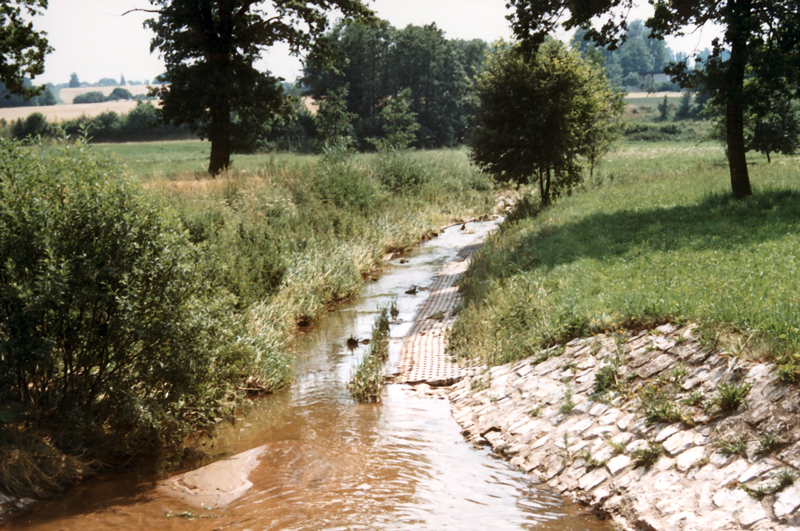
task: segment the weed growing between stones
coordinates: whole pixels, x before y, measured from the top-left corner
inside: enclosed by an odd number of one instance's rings
[[[593,390],[591,396],[594,401],[604,401],[603,398],[607,399],[609,394],[613,392],[623,392],[626,381],[620,370],[624,363],[623,359],[619,355],[612,359],[610,363],[601,367],[595,375],[595,381]]]
[[[567,385],[565,392],[564,400],[559,408],[561,412],[566,415],[569,415],[575,406],[573,399],[573,391],[571,387]]]
[[[758,455],[765,455],[777,448],[779,439],[776,435],[769,433],[763,433],[759,438],[759,448],[754,452]]]
[[[727,436],[729,437],[724,437],[717,441],[716,445],[723,454],[730,455],[735,455],[739,454],[744,455],[746,451],[746,443],[742,438],[735,436]]]
[[[702,392],[697,391],[692,393],[688,396],[682,399],[683,403],[688,406],[694,406],[701,407],[705,399],[705,398]]]
[[[624,441],[615,442],[611,439],[606,439],[606,442],[611,449],[614,455],[620,455],[624,453],[628,443],[622,442]]]
[[[729,384],[724,382],[717,385],[718,396],[711,400],[710,406],[716,408],[718,413],[736,412],[741,407],[747,408],[749,404],[746,397],[750,390],[752,384],[746,384],[733,382]]]
[[[752,497],[760,500],[767,496],[777,494],[793,484],[796,481],[797,477],[793,471],[788,469],[782,469],[775,478],[775,483],[768,485],[761,484],[755,488],[751,488],[744,484],[740,484],[740,487]]]
[[[541,416],[542,412],[542,407],[543,406],[539,405],[530,410],[528,413],[531,417],[537,418]]]
[[[665,451],[664,447],[660,444],[650,442],[646,448],[636,450],[631,453],[631,457],[635,465],[648,467],[655,463]]]
[[[591,453],[589,449],[583,449],[579,455],[579,456],[586,464],[587,470],[593,470],[605,466],[606,460],[601,461],[594,458]]]
[[[683,412],[674,400],[672,395],[664,390],[663,385],[656,383],[645,386],[640,392],[640,408],[644,414],[647,422],[651,424],[659,422],[673,423],[680,422],[688,425],[692,424],[691,418]]]
[[[376,317],[373,328],[369,349],[362,359],[351,379],[348,388],[353,398],[360,402],[378,402],[383,385],[383,364],[388,357],[389,308],[382,307]]]

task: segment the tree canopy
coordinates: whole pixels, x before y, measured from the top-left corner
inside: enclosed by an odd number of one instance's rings
[[[36,31],[28,18],[37,15],[47,7],[47,0],[0,0],[0,81],[9,92],[29,98],[38,95],[44,90],[43,86],[35,87],[31,85],[26,86],[24,82],[26,78],[31,79],[43,73],[45,55],[52,51],[44,32]]]
[[[474,129],[469,141],[471,160],[500,180],[526,183],[538,181],[542,203],[549,204],[551,196],[576,183],[580,179],[581,160],[594,161],[611,142],[623,106],[621,93],[614,90],[598,65],[582,58],[578,52],[569,50],[560,42],[552,40],[543,45],[533,57],[523,55],[519,48],[502,43],[495,47],[486,67],[476,80],[478,103]]]
[[[313,48],[321,58],[327,56],[325,39],[317,39],[328,29],[328,11],[336,9],[346,18],[372,16],[361,0],[310,0],[302,3],[290,0],[257,1],[253,0],[150,0],[158,16],[144,23],[155,32],[150,51],[159,50],[166,64],[166,71],[162,78],[168,85],[153,91],[161,99],[161,119],[175,125],[188,124],[203,138],[211,140],[209,173],[215,174],[229,167],[233,127],[249,129],[258,128],[276,115],[286,115],[292,108],[280,87],[282,79],[258,70],[255,64],[267,48],[279,42],[287,43],[293,53]]]
[[[654,15],[645,22],[654,37],[683,34],[689,28],[715,23],[725,27],[723,38],[715,40],[710,56],[701,69],[690,71],[686,62],[674,64],[666,70],[675,76],[684,87],[693,87],[704,84],[716,103],[725,108],[726,137],[733,196],[741,198],[752,194],[747,167],[744,128],[744,118],[747,107],[753,103],[746,98],[744,87],[746,73],[767,85],[780,85],[785,88],[794,87],[800,72],[800,35],[795,29],[800,26],[800,2],[793,0],[679,0],[668,2],[649,0],[655,7]],[[610,0],[603,2],[587,2],[583,0],[508,0],[513,10],[510,18],[514,33],[521,39],[526,50],[533,50],[561,23],[568,29],[578,27],[586,29],[586,37],[601,45],[613,49],[623,42],[627,23],[624,17],[634,5],[635,0]],[[593,23],[602,16],[599,27]]]
[[[416,132],[414,146],[428,148],[456,145],[463,140],[468,125],[469,105],[469,80],[483,60],[487,44],[479,40],[465,41],[449,40],[435,24],[420,26],[411,25],[399,30],[382,20],[370,24],[340,22],[325,36],[331,48],[333,69],[327,67],[327,57],[319,58],[312,54],[305,62],[303,81],[307,94],[320,101],[334,90],[348,86],[347,109],[356,115],[353,123],[354,135],[360,148],[369,148],[373,140],[385,136],[380,115],[383,109],[403,91],[409,89],[409,111],[415,114],[419,128]]]

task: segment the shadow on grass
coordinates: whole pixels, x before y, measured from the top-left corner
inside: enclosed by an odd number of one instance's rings
[[[515,264],[507,272],[530,270],[542,267],[551,268],[583,259],[601,260],[618,256],[646,254],[654,251],[667,252],[720,250],[730,252],[800,232],[800,192],[785,189],[765,191],[740,202],[722,194],[709,196],[701,202],[693,205],[618,211],[588,215],[576,221],[552,227],[544,223],[540,229],[523,236],[512,249],[508,249],[504,262]]]

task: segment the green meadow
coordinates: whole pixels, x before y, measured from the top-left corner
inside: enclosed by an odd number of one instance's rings
[[[794,157],[775,157],[770,165],[760,156],[749,157],[754,195],[741,202],[731,198],[727,163],[723,149],[714,143],[622,143],[606,157],[595,179],[544,211],[529,196],[476,257],[462,285],[467,301],[453,332],[450,346],[455,357],[499,364],[526,357],[575,337],[628,328],[642,329],[666,322],[699,321],[709,341],[720,341],[732,355],[750,355],[777,360],[786,380],[797,380],[800,342],[800,269],[800,160]]]

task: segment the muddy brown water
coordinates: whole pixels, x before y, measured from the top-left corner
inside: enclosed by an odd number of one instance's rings
[[[595,518],[581,507],[538,488],[527,477],[484,449],[477,449],[465,442],[445,400],[418,397],[406,386],[388,385],[381,404],[360,405],[353,402],[345,386],[366,345],[351,351],[345,341],[352,335],[365,339],[370,333],[376,309],[396,296],[401,315],[391,329],[389,371],[396,362],[403,337],[427,292],[423,289],[414,296],[403,293],[412,286],[428,286],[434,273],[463,247],[481,240],[496,223],[486,222],[453,227],[408,254],[405,265],[397,261],[375,282],[368,285],[359,300],[338,309],[307,330],[296,344],[295,383],[289,388],[257,402],[234,425],[223,427],[216,439],[204,443],[211,460],[265,445],[267,449],[249,478],[253,485],[245,495],[225,508],[210,510],[192,508],[154,488],[164,477],[149,467],[98,476],[47,501],[37,503],[6,525],[4,529],[49,530],[139,530],[146,529],[189,530],[473,530],[610,530],[612,526]]]

